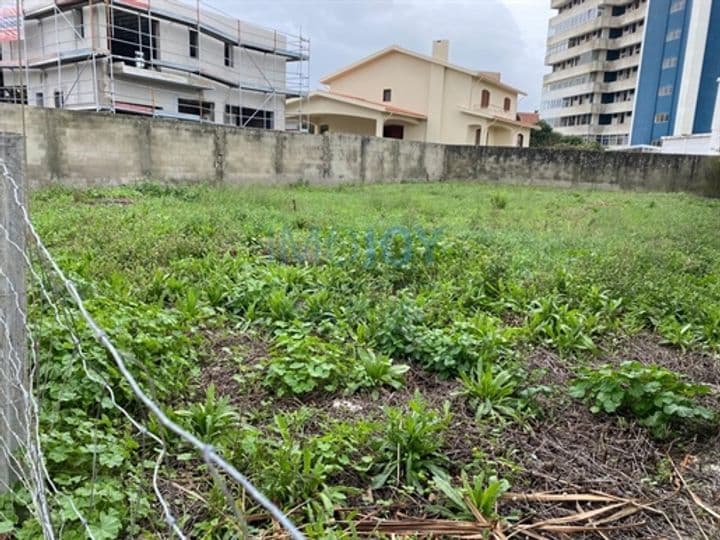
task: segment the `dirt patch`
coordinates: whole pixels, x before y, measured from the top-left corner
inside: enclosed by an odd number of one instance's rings
[[[260,402],[271,397],[261,384],[247,385],[238,380],[238,376],[251,373],[268,355],[269,345],[267,341],[250,333],[241,333],[237,334],[213,332],[209,331],[205,333],[207,340],[207,352],[203,355],[204,361],[200,367],[200,375],[197,382],[196,391],[196,399],[202,400],[209,386],[214,384],[218,397],[226,397],[241,411],[249,411],[257,407]]]

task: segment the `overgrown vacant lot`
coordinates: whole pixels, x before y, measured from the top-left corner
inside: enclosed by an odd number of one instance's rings
[[[720,202],[681,195],[566,191],[449,183],[317,188],[310,187],[225,189],[156,186],[80,192],[54,190],[35,194],[33,219],[51,251],[76,282],[91,312],[123,351],[143,386],[174,418],[213,444],[313,538],[389,537],[393,532],[421,537],[435,530],[449,537],[491,529],[496,537],[561,538],[565,535],[605,538],[720,538],[720,457],[718,426],[720,385]],[[50,473],[106,537],[170,537],[150,485],[155,450],[151,440],[138,434],[109,404],[104,389],[88,379],[66,329],[35,292],[32,304],[42,363],[37,381],[43,404],[43,437]],[[168,436],[171,449],[159,481],[186,533],[194,537],[234,538],[243,531],[205,467],[190,450]],[[84,327],[77,323],[89,365],[118,388],[118,402],[142,418],[148,417]],[[278,528],[241,492],[233,491],[255,537],[281,537]],[[67,538],[83,537],[81,524],[67,508],[56,510]],[[29,520],[20,536],[33,538],[37,531]]]

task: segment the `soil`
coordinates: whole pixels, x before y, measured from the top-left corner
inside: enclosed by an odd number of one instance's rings
[[[603,514],[608,519],[606,532],[531,532],[513,534],[518,538],[598,538],[629,539],[649,538],[720,539],[720,523],[702,505],[720,514],[720,433],[715,429],[684,440],[657,441],[644,428],[622,418],[591,413],[585,405],[569,397],[566,388],[574,373],[570,362],[543,347],[528,351],[524,365],[540,384],[552,386],[554,392],[539,397],[539,415],[525,423],[479,423],[459,393],[459,382],[440,378],[415,366],[406,375],[406,387],[396,391],[384,389],[376,395],[313,395],[303,399],[273,399],[261,384],[242,386],[235,377],[239,369],[260,365],[269,352],[265,341],[243,336],[212,341],[213,362],[202,367],[200,389],[214,383],[219,395],[225,395],[244,412],[270,402],[274,410],[291,410],[303,405],[318,411],[318,417],[344,420],[381,418],[383,406],[404,406],[417,391],[436,409],[449,400],[453,416],[444,444],[452,475],[458,472],[460,464],[470,462],[479,450],[497,465],[499,474],[511,479],[513,494],[604,494],[633,502],[623,508],[628,515]],[[709,385],[713,390],[706,404],[720,411],[720,358],[700,352],[685,352],[662,345],[658,337],[643,334],[621,340],[591,360],[591,364],[616,363],[629,359],[656,364],[686,375],[689,380]],[[504,499],[499,506],[500,515],[513,517],[516,523],[535,523],[601,508],[605,503],[581,501],[557,502],[528,501],[518,497]],[[428,518],[426,522],[438,524],[427,511],[428,500],[397,494],[399,504],[381,509],[363,506],[362,496],[355,501],[358,521],[366,517],[389,519]],[[446,533],[419,537],[463,537]],[[353,477],[342,480],[353,485]],[[385,499],[393,492],[381,492]],[[591,517],[582,523],[592,524]]]

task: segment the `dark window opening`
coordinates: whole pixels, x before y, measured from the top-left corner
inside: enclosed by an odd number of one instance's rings
[[[486,108],[488,108],[490,104],[490,92],[487,90],[483,90],[481,96],[481,107]]]
[[[150,61],[158,58],[158,43],[159,25],[157,21],[151,21],[149,17],[138,14],[112,10],[112,20],[110,44],[112,54],[120,59],[127,65],[150,68]]]
[[[617,80],[617,72],[605,72],[604,77],[604,81],[602,82],[613,82]]]
[[[509,98],[505,98],[504,101],[504,111],[510,111],[511,109],[511,99]]]
[[[323,124],[319,126],[319,134],[324,134],[329,132],[329,125],[325,124]]]
[[[215,118],[215,104],[211,102],[207,102],[178,98],[178,113],[196,116],[203,121],[207,121],[214,122]]]
[[[21,103],[28,104],[28,96],[26,87],[16,86],[5,86],[4,75],[0,69],[0,103],[8,103],[19,104]]]
[[[482,128],[477,128],[475,134],[475,146],[481,146],[482,144]]]
[[[75,21],[75,29],[76,35],[81,38],[85,38],[84,17],[83,11],[82,7],[77,9],[73,10]]]
[[[232,44],[225,43],[224,49],[225,65],[227,67],[234,67],[234,48]]]
[[[612,115],[610,114],[602,114],[600,115],[599,116],[599,122],[598,120],[599,125],[610,125],[612,122]]]
[[[521,147],[520,148],[524,147],[524,135],[522,134],[518,134],[517,137],[517,147]]]
[[[189,30],[189,56],[192,58],[198,58],[199,47],[198,44],[199,36],[197,30]]]
[[[43,107],[44,105],[44,94],[41,92],[37,92],[35,98],[35,103],[37,107]]]
[[[55,91],[54,94],[54,104],[55,108],[63,108],[64,106],[64,96],[62,92],[60,91]]]
[[[246,127],[266,129],[274,129],[274,113],[271,111],[248,108],[241,108],[238,106],[226,105],[225,110],[225,124],[232,125],[239,127]]]
[[[246,127],[266,129],[274,129],[274,114],[272,111],[262,110],[258,110],[251,108],[244,108],[242,110],[242,126]]]
[[[383,102],[390,102],[392,99],[392,90],[390,89],[384,89],[383,92]]]
[[[383,137],[387,138],[396,139],[404,139],[404,126],[398,125],[385,125],[383,129]]]

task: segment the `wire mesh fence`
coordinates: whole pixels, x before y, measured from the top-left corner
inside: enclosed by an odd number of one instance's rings
[[[257,537],[253,524],[258,521],[275,536],[305,538],[292,522],[232,464],[178,421],[177,416],[160,404],[171,395],[171,382],[153,379],[142,361],[115,345],[114,337],[133,329],[117,326],[106,331],[92,315],[92,284],[77,284],[68,278],[30,221],[21,178],[21,138],[0,136],[0,361],[0,533],[13,533],[22,538],[106,538],[146,536],[188,538],[198,517],[212,513],[225,522],[227,537]],[[191,476],[202,488],[190,489],[175,480],[182,475]],[[125,513],[118,514],[118,501],[124,502]],[[162,363],[162,354],[150,361]]]

